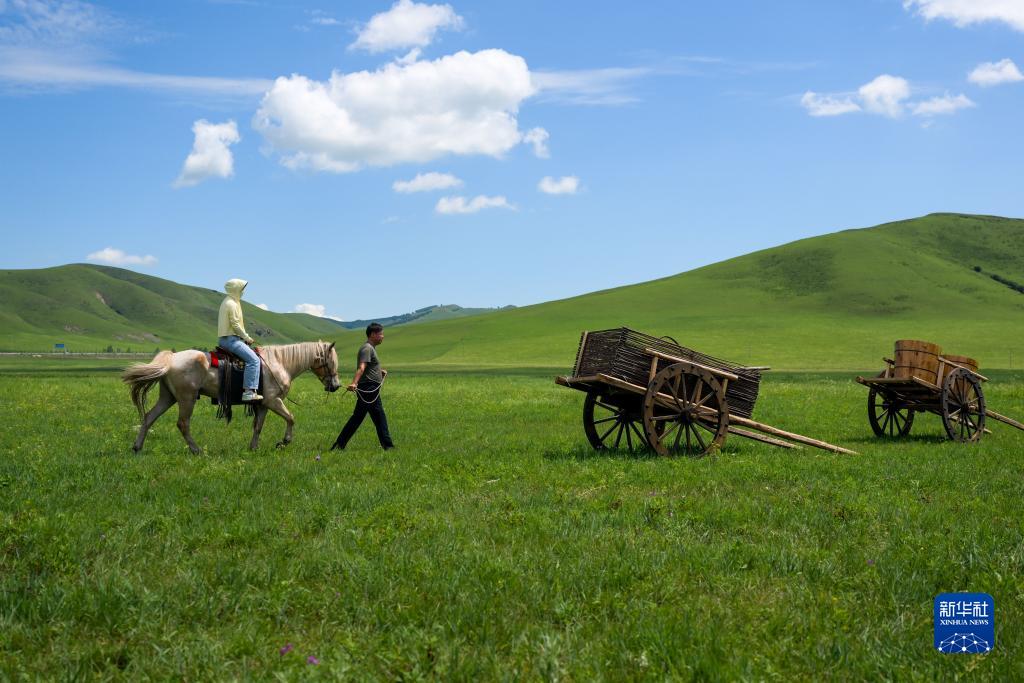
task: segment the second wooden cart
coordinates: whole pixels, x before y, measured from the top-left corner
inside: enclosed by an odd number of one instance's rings
[[[885,358],[886,368],[875,377],[857,377],[856,381],[868,388],[868,419],[875,436],[902,437],[910,433],[917,413],[928,412],[939,416],[947,435],[952,441],[976,442],[989,430],[985,428],[987,418],[1024,430],[1024,424],[991,410],[987,406],[982,384],[989,380],[978,372],[978,363],[970,357],[944,354],[938,345],[919,340],[898,340],[895,344],[893,359]]]

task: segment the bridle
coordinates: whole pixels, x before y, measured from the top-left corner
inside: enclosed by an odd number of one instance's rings
[[[314,364],[311,369],[321,382],[326,390],[330,390],[326,382],[336,376],[336,369],[332,371],[329,356],[329,352],[333,346],[332,345],[325,348],[321,347],[323,354],[314,357]],[[323,373],[319,372],[321,369]]]

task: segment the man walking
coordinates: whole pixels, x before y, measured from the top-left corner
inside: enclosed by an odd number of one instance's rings
[[[357,358],[357,368],[352,382],[346,389],[356,394],[356,401],[353,413],[330,449],[344,450],[347,444],[359,427],[368,413],[376,428],[378,438],[385,451],[394,447],[388,428],[387,421],[380,395],[383,382],[388,372],[380,367],[376,349],[384,340],[383,326],[376,322],[370,324],[366,329],[367,342],[360,348]]]

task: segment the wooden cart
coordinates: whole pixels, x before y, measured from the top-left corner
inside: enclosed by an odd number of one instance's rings
[[[784,448],[798,448],[802,444],[841,453],[857,454],[850,450],[754,421],[751,417],[758,393],[761,373],[770,368],[742,366],[706,355],[680,345],[670,338],[658,338],[626,328],[583,332],[572,376],[556,376],[556,384],[586,392],[582,422],[587,437],[594,449],[625,448],[632,452],[648,447],[662,455],[677,453],[703,455],[720,449],[729,433]]]
[[[910,433],[917,412],[928,412],[940,416],[948,438],[961,442],[974,442],[990,431],[985,427],[987,417],[1023,430],[1024,424],[988,409],[981,383],[989,380],[978,372],[978,362],[966,356],[943,355],[940,347],[931,343],[913,340],[898,340],[895,345],[894,359],[883,358],[886,368],[875,377],[857,377],[856,381],[868,388],[868,420],[876,436],[903,437]]]

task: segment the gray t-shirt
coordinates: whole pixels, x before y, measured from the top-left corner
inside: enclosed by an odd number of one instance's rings
[[[366,368],[360,380],[360,385],[367,384],[371,384],[376,385],[382,382],[382,375],[379,360],[374,347],[371,343],[367,342],[358,351],[357,363],[366,363]]]

